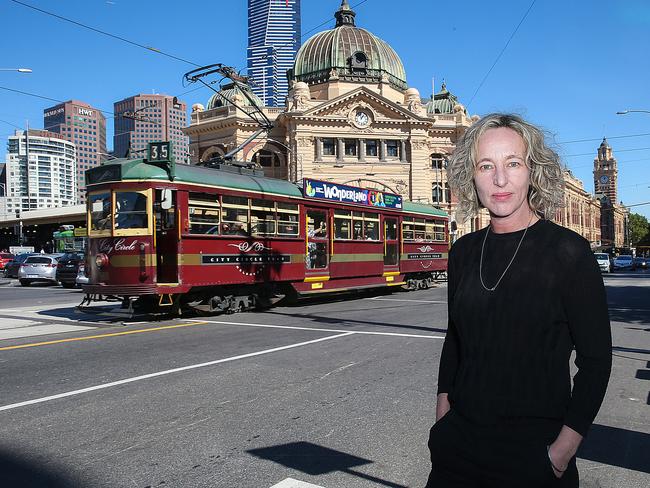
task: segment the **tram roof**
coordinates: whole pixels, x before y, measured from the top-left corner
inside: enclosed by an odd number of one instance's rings
[[[174,182],[235,189],[254,192],[259,192],[269,195],[275,195],[299,198],[303,198],[302,187],[289,181],[198,166],[194,165],[176,164],[174,170]],[[87,185],[121,181],[136,181],[151,180],[170,181],[169,174],[165,168],[145,161],[141,159],[119,159],[87,171]],[[412,202],[404,200],[403,205],[403,212],[423,214],[441,217],[447,217],[447,213],[430,205]],[[119,168],[119,174],[110,170],[112,166]],[[89,178],[92,173],[93,177]]]

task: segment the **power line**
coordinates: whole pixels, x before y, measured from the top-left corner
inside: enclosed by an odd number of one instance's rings
[[[54,13],[17,0],[11,0],[12,2],[34,10],[61,20],[109,37],[113,38],[140,48],[180,61],[199,67],[200,65],[185,59],[165,52],[153,47],[144,45],[117,35],[104,31]]]
[[[537,0],[533,0],[530,5],[528,9],[525,13],[512,33],[504,46],[492,65],[484,77],[472,96],[467,106],[468,107],[470,106],[478,92],[481,88],[498,62],[510,43],[513,38],[533,7]]]
[[[641,159],[636,159],[621,161],[617,161],[618,165],[630,163],[635,162],[645,161],[649,161],[650,159],[650,158],[639,158]],[[572,168],[577,168],[592,167],[594,163],[589,163],[587,164],[572,166]]]
[[[560,145],[567,144],[587,142],[597,142],[602,141],[602,138],[595,138],[593,139],[583,139],[579,140],[561,141],[555,143]],[[611,139],[615,139],[630,138],[635,137],[650,136],[650,133],[643,133],[639,134],[635,134],[616,136],[608,136],[605,138],[609,140]]]
[[[650,147],[644,147],[644,148],[624,149],[620,149],[616,151],[617,153],[624,152],[640,151],[645,150],[650,150]],[[595,153],[591,152],[590,153],[586,153],[574,154],[563,156],[566,157],[573,157],[589,155],[593,155]]]

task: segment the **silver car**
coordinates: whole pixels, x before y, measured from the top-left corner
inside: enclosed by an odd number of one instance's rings
[[[57,283],[56,277],[57,259],[57,255],[34,255],[29,257],[19,266],[18,275],[21,286],[28,286],[34,282],[48,282],[53,284]]]
[[[620,255],[614,259],[613,264],[613,270],[634,270],[635,268],[633,257],[630,255]]]
[[[84,264],[83,262],[79,264],[78,271],[76,278],[76,285],[79,286],[89,283],[89,279],[87,275],[86,277],[85,270],[85,262]]]
[[[609,255],[605,253],[595,253],[594,255],[598,264],[600,268],[601,272],[609,273],[611,271],[611,267]]]

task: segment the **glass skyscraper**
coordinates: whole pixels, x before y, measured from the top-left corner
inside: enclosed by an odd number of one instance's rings
[[[265,106],[283,106],[288,92],[288,82],[286,72],[293,67],[296,54],[301,46],[300,0],[248,0],[248,44],[247,55],[248,75],[251,79],[253,92],[262,100]]]

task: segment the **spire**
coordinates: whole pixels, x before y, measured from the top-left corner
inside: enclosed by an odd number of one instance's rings
[[[606,139],[606,137],[603,137],[603,140],[601,144],[601,147],[609,147],[609,145]]]
[[[348,0],[342,0],[341,5],[339,9],[335,14],[336,23],[336,27],[338,27],[346,25],[351,26],[355,26],[355,13],[350,7]]]

